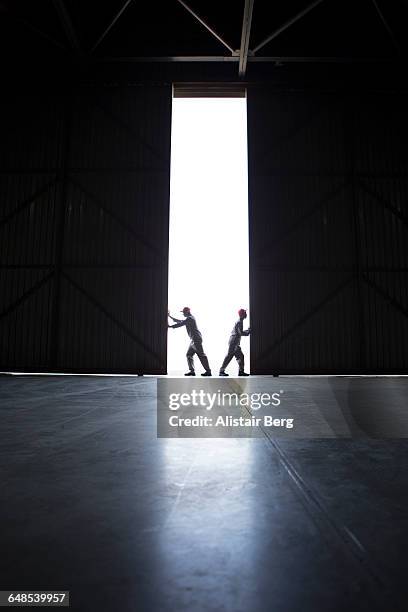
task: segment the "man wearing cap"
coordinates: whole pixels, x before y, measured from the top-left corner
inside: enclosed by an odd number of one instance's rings
[[[175,323],[174,325],[168,325],[169,328],[176,328],[185,326],[190,339],[190,345],[186,354],[189,371],[184,376],[195,376],[194,361],[194,356],[196,353],[206,371],[201,376],[211,376],[211,371],[207,357],[203,350],[201,333],[198,329],[195,317],[192,315],[189,307],[184,307],[182,311],[181,311],[185,317],[184,321],[172,317],[169,312],[168,315]]]
[[[241,336],[249,336],[250,332],[250,328],[243,330],[243,320],[248,317],[246,310],[241,308],[238,312],[239,320],[235,323],[229,341],[228,352],[221,366],[219,374],[221,376],[228,376],[228,374],[224,371],[234,356],[238,362],[239,370],[239,376],[250,376],[244,370],[244,355],[240,346]]]

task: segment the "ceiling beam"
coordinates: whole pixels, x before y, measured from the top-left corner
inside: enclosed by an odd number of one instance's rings
[[[122,7],[115,16],[93,46],[91,50],[91,53],[93,53],[103,40],[127,8],[131,3],[134,0],[126,0]]]
[[[376,0],[372,0],[372,2],[381,21],[390,37],[391,38],[395,48],[400,51],[400,46],[388,22],[387,21]]]
[[[72,21],[65,5],[64,0],[53,0],[54,6],[64,29],[67,38],[71,46],[77,53],[81,53],[81,47],[73,25]]]
[[[94,58],[94,61],[105,63],[113,63],[117,62],[122,63],[170,63],[174,62],[178,63],[203,62],[239,62],[239,55],[235,56],[140,56],[123,56],[117,57],[113,56],[109,57]]]
[[[239,58],[239,76],[241,77],[245,76],[247,64],[250,37],[252,17],[254,2],[254,0],[245,0],[245,3],[243,19],[241,39]]]
[[[248,56],[248,62],[261,63],[274,63],[277,65],[282,65],[288,63],[318,63],[345,64],[384,63],[393,62],[396,60],[391,58],[371,57],[331,56]]]
[[[395,62],[395,59],[390,58],[372,57],[359,57],[361,58],[342,56],[259,56],[248,55],[247,61],[251,63],[270,63],[280,65],[291,63],[326,63],[341,64],[388,63]],[[212,63],[216,62],[220,63],[239,62],[239,55],[233,56],[146,56],[142,57],[136,56],[129,56],[107,57],[94,58],[94,62],[101,63],[176,63],[207,62]]]
[[[234,53],[234,49],[220,36],[194,11],[182,0],[177,0],[186,10],[206,28],[216,39],[220,42],[232,53]]]
[[[5,13],[7,17],[22,25],[38,35],[44,39],[50,42],[61,49],[67,52],[67,47],[61,42],[51,36],[46,32],[42,30],[30,22],[22,18],[13,11],[9,10],[11,9],[3,3],[0,3],[0,13]]]
[[[303,17],[313,9],[319,5],[324,0],[314,0],[311,4],[287,21],[281,26],[260,43],[253,49],[253,53],[257,52],[263,47]]]

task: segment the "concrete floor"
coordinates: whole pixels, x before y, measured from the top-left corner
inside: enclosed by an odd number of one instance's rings
[[[179,611],[286,612],[408,610],[408,589],[405,570],[408,529],[407,440],[341,439],[271,439],[267,436],[251,439],[156,439],[155,378],[120,377],[0,377],[1,436],[0,441],[1,498],[0,513],[1,534],[0,589],[71,590],[71,610],[138,612]],[[402,399],[408,391],[408,379],[371,379],[369,388],[385,386]],[[305,379],[280,378],[295,392]]]

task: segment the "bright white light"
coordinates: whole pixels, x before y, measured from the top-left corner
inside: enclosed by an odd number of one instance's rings
[[[213,374],[217,374],[227,349],[229,335],[238,317],[237,309],[249,307],[248,252],[247,139],[246,98],[174,98],[173,102],[172,127],[170,222],[169,271],[169,292],[168,303],[171,314],[177,318],[184,319],[179,311],[185,306],[189,306],[203,335],[203,343]],[[185,328],[168,331],[168,373],[179,374],[187,371],[185,355],[189,341]],[[240,343],[246,358],[246,370],[249,370],[249,338],[243,337]],[[227,370],[232,376],[237,374],[237,364],[234,358]],[[196,355],[195,357],[197,374],[203,370]],[[244,323],[244,328],[249,322],[249,316]]]

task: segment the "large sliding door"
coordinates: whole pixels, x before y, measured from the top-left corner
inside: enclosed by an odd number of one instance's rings
[[[166,372],[168,225],[170,161],[171,86],[144,86],[125,87],[83,88],[64,95],[15,95],[9,103],[3,102],[2,113],[0,231],[0,368],[4,370],[39,371],[160,373]]]
[[[266,88],[254,87],[248,93],[250,263],[251,321],[254,333],[251,338],[251,365],[253,373],[319,373],[408,372],[408,311],[408,154],[408,123],[406,115],[406,100],[396,95],[345,95],[314,93],[278,93]]]

